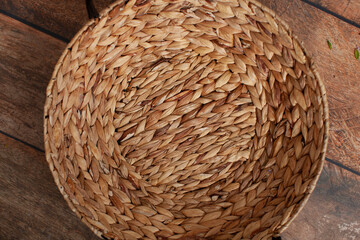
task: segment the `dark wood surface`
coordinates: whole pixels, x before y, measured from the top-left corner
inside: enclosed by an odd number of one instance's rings
[[[289,227],[282,235],[283,239],[288,240],[353,240],[360,239],[360,190],[359,177],[352,175],[351,176],[338,167],[330,163],[326,164],[315,189],[308,202],[297,217]]]
[[[0,0],[0,9],[47,30],[48,30],[68,40],[70,40],[83,25],[88,21],[88,17],[86,9],[85,0],[12,0]],[[94,0],[96,8],[99,11],[107,6],[115,0]]]
[[[0,92],[0,130],[38,147],[43,149],[43,123],[42,118],[45,99],[45,91],[53,70],[53,68],[65,47],[65,43],[53,38],[30,27],[1,14],[0,15]]]
[[[1,134],[0,135],[0,240],[12,240],[27,239],[31,240],[58,239],[76,239],[83,240],[98,239],[77,217],[70,209],[55,185],[43,153],[38,151]]]
[[[84,0],[75,0],[53,1],[47,0],[0,0],[0,8],[4,13],[26,21],[20,22],[0,13],[0,235],[0,239],[97,239],[69,209],[54,184],[42,152],[43,144],[42,114],[45,97],[45,89],[56,62],[66,45],[63,39],[70,39],[87,20]],[[284,239],[360,239],[360,217],[359,213],[360,179],[355,173],[360,171],[360,109],[357,104],[360,100],[360,78],[359,72],[360,62],[353,57],[353,51],[356,44],[360,44],[360,29],[300,0],[291,1],[283,0],[260,0],[263,4],[271,8],[288,23],[316,61],[319,72],[326,84],[330,108],[330,139],[327,156],[333,160],[350,168],[351,172],[331,163],[327,163],[314,193],[301,213],[282,235]],[[94,0],[99,10],[113,0]],[[354,0],[349,3],[354,12],[360,13],[360,8]],[[344,11],[338,6],[337,13],[349,19],[354,19]],[[311,1],[330,8],[329,1]],[[326,40],[332,41],[333,49],[328,48]],[[31,24],[36,25],[42,32],[34,29]],[[53,32],[46,35],[47,30]]]
[[[343,17],[359,25],[360,25],[360,10],[359,12],[360,6],[360,1],[358,0],[310,0],[310,2],[315,4],[330,11]]]

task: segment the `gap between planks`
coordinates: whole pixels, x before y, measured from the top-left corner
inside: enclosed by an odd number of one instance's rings
[[[357,23],[347,18],[332,11],[316,3],[314,3],[308,0],[301,0],[301,2],[303,2],[320,10],[337,18],[345,22],[358,28],[360,28],[360,24]]]
[[[30,22],[26,20],[12,14],[0,9],[0,13],[4,15],[20,22],[30,27],[46,34],[50,36],[66,43],[69,43],[70,41],[70,40],[62,36],[44,28]]]

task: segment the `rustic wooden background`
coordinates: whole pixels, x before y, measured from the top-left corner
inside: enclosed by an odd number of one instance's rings
[[[45,100],[45,90],[56,62],[69,41],[87,20],[87,14],[84,0],[0,0],[0,240],[5,239],[98,239],[69,209],[54,183],[44,156],[42,118],[43,107]],[[291,225],[282,235],[283,239],[315,239],[360,239],[360,107],[360,61],[354,58],[354,48],[360,44],[360,0],[261,0],[262,3],[272,9],[286,21],[314,58],[327,89],[330,111],[330,138],[325,167],[317,186],[307,205]],[[94,0],[99,11],[114,0]],[[327,46],[327,39],[332,43],[332,50]]]

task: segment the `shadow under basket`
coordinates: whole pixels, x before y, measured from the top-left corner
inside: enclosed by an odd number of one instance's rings
[[[46,158],[57,185],[71,208],[97,235],[106,239],[267,239],[278,236],[302,209],[314,188],[322,169],[328,137],[328,109],[324,86],[303,46],[292,34],[287,25],[277,18],[273,12],[253,0],[204,1],[200,0],[178,1],[155,0],[151,1],[116,2],[101,13],[99,18],[90,21],[71,41],[58,62],[48,87],[44,116]]]

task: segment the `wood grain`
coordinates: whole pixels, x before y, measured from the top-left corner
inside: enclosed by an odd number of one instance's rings
[[[42,118],[45,99],[45,89],[50,79],[54,66],[65,47],[65,43],[46,35],[4,15],[0,14],[0,90],[0,130],[43,149],[43,123]]]
[[[85,0],[63,0],[59,1],[47,0],[0,0],[0,9],[25,20],[70,40],[76,33],[88,20],[88,15],[86,9]],[[97,10],[99,11],[107,6],[115,0],[95,0],[94,2]]]
[[[358,0],[311,0],[309,1],[320,6],[343,17],[348,19],[360,25],[360,1]]]
[[[354,58],[354,48],[360,41],[359,29],[311,6],[298,0],[291,1],[281,0],[259,0],[266,6],[272,9],[284,20],[288,23],[290,27],[298,37],[304,44],[309,53],[313,58],[316,63],[317,69],[325,83],[329,103],[330,113],[330,136],[327,157],[333,159],[360,173],[360,108],[357,106],[360,101],[360,77],[359,72],[360,62]],[[332,44],[332,50],[330,50],[327,44],[328,39]]]
[[[54,182],[43,153],[42,153],[0,134],[0,239],[5,239],[9,240],[16,239],[32,240],[55,239],[75,239],[79,240],[98,239],[78,218],[69,208],[56,186]]]
[[[360,201],[360,178],[351,173],[345,173],[346,177],[338,166],[331,164],[327,164],[322,173],[315,189],[308,202],[297,217],[289,227],[282,235],[284,240],[321,240],[325,239],[350,240],[360,239]]]

